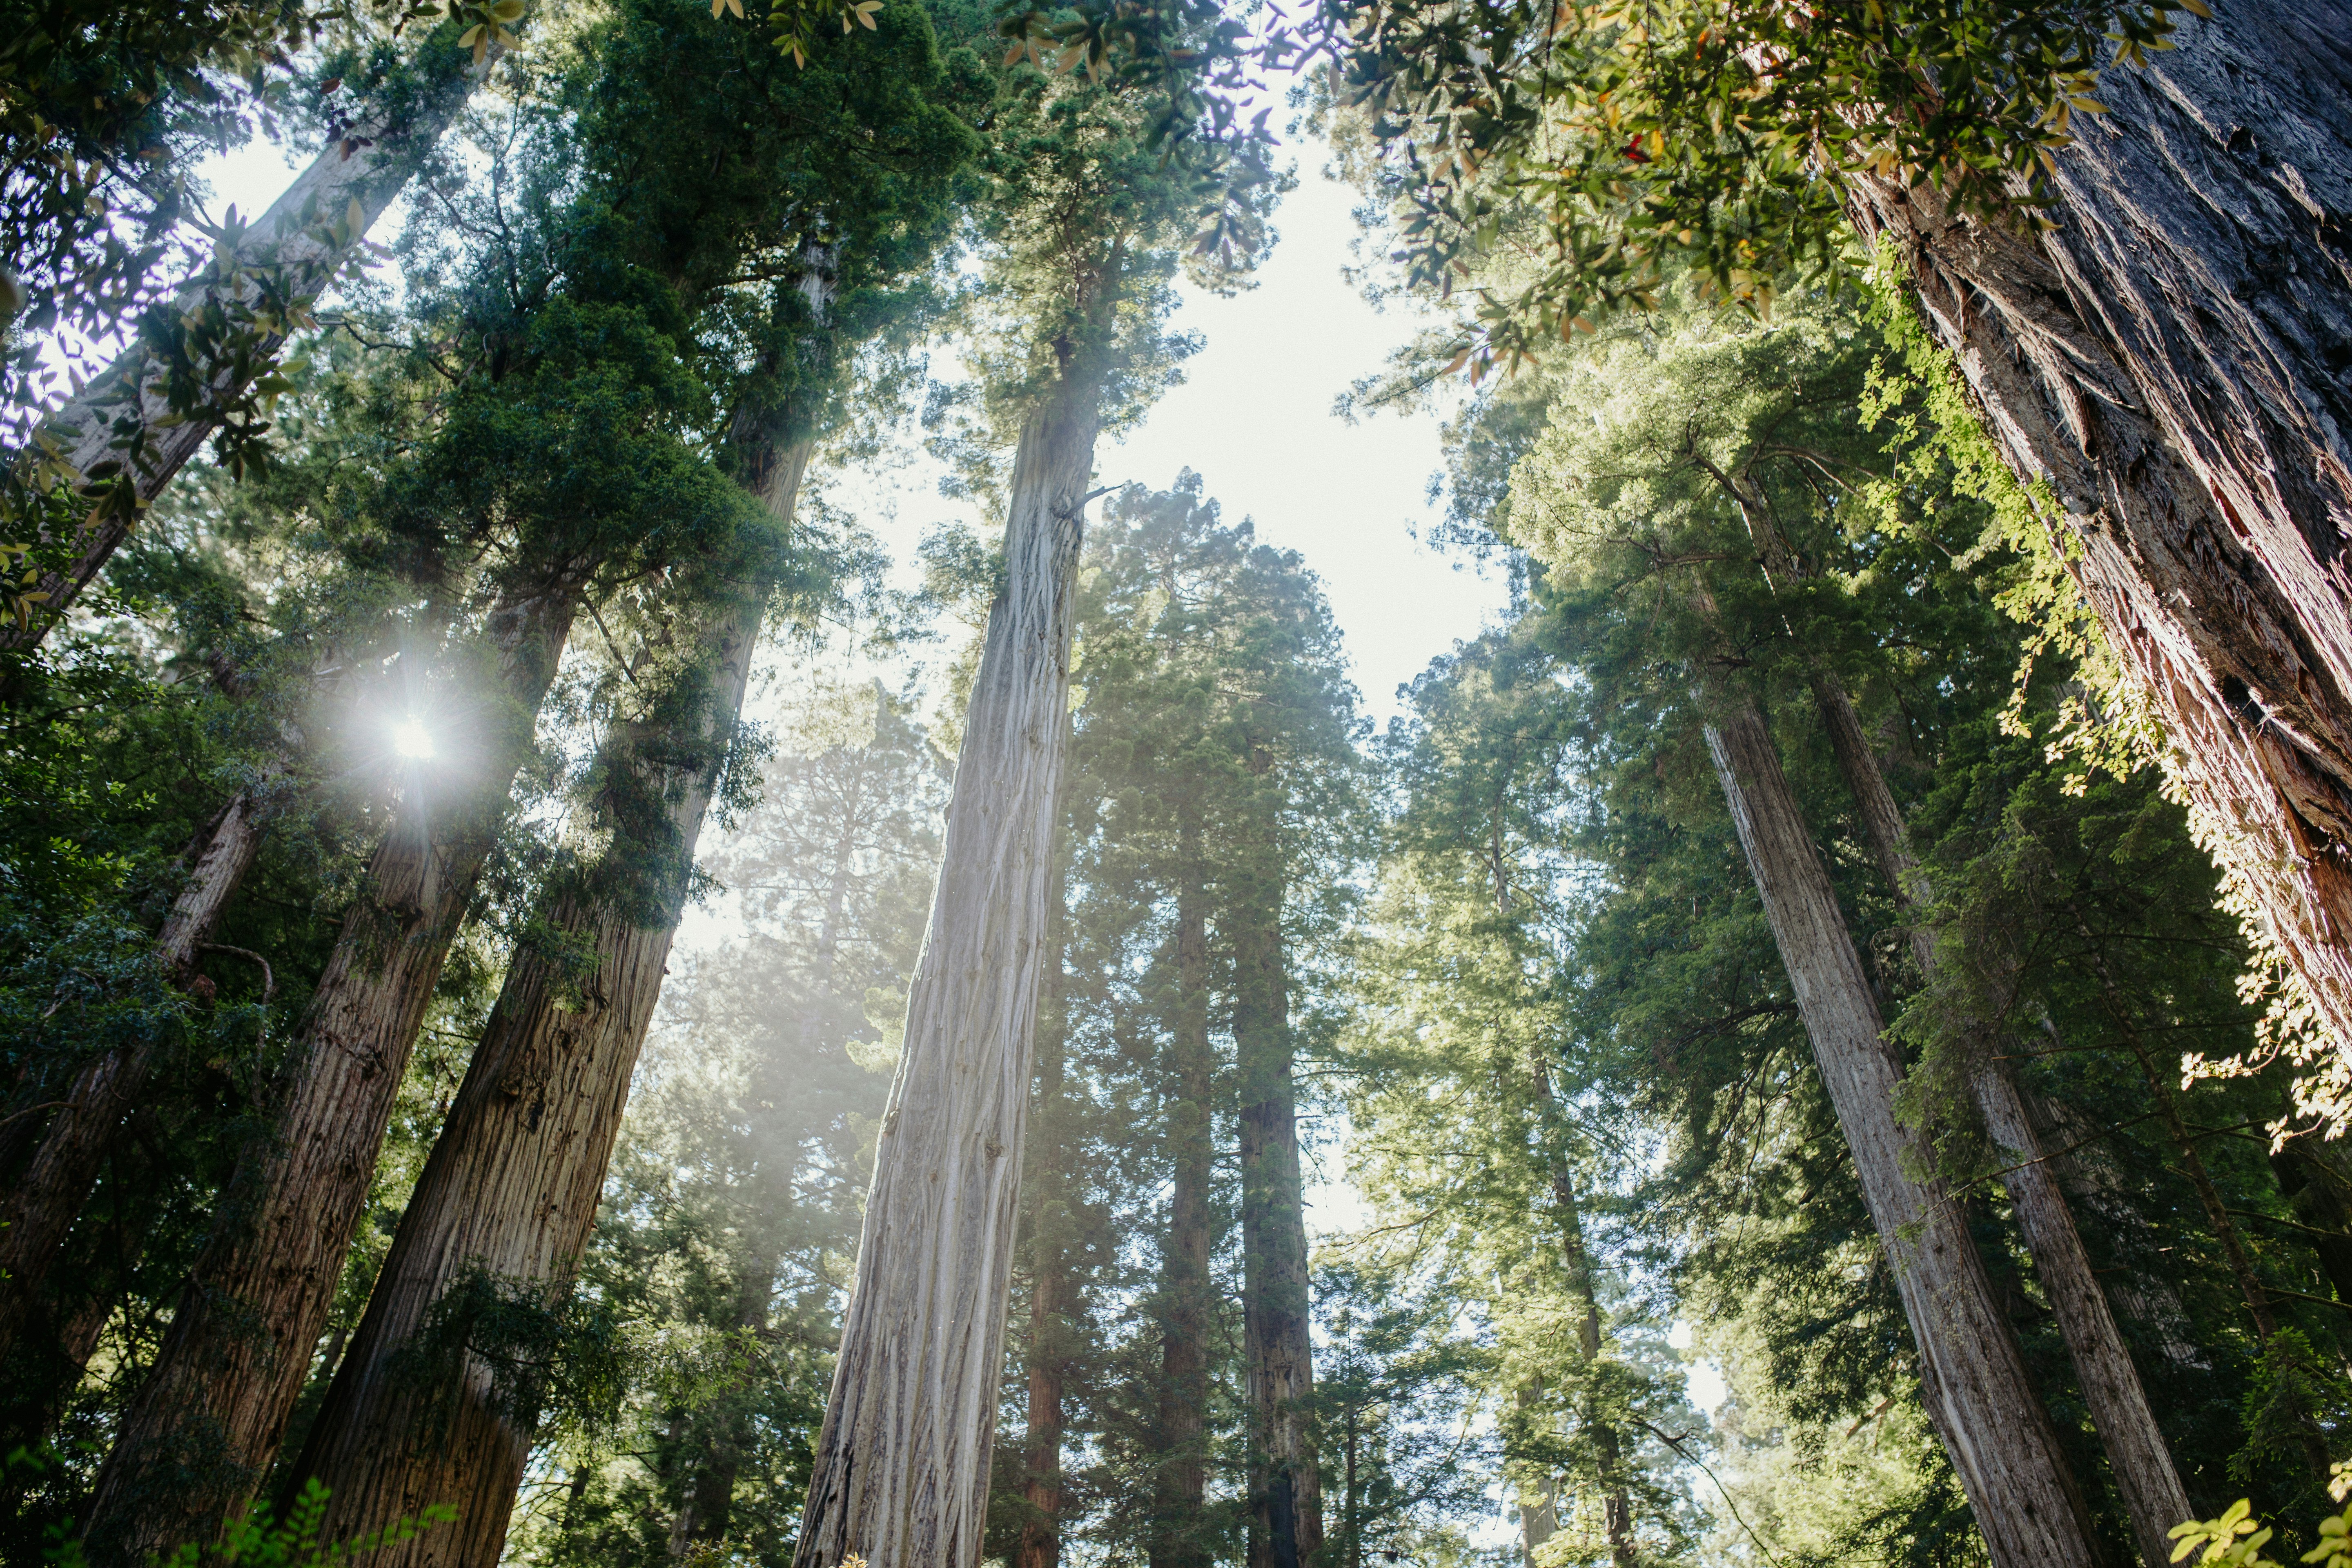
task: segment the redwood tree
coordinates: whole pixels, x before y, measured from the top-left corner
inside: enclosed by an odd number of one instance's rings
[[[1076,573],[1098,434],[1135,419],[1164,382],[1178,346],[1163,334],[1178,244],[1232,205],[1254,219],[1254,192],[1203,177],[1147,140],[1147,94],[1013,64],[991,116],[992,191],[978,210],[994,255],[983,300],[996,310],[974,357],[984,381],[985,415],[964,446],[975,490],[991,500],[1004,531],[985,637],[967,706],[941,869],[923,953],[910,990],[904,1049],[887,1112],[827,1415],[817,1449],[795,1563],[830,1568],[853,1553],[873,1561],[974,1564],[982,1547],[1040,980],[1048,959],[1045,936],[1069,684]]]

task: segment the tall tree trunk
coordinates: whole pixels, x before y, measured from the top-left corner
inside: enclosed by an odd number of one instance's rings
[[[2164,727],[2175,764],[2215,848],[2311,993],[2340,1049],[2352,1043],[2352,603],[2344,548],[2352,516],[2352,389],[2344,374],[2352,325],[2352,0],[2305,0],[2304,5],[2218,6],[2213,21],[2183,20],[2175,49],[2103,74],[2099,93],[2108,110],[2055,156],[2053,227],[2035,238],[1952,215],[1930,192],[1866,176],[1850,184],[1849,207],[1865,236],[1890,237],[1907,265],[1932,331],[1950,350],[2010,468],[2058,502],[2046,519],[2127,675]]]
[[[1209,1396],[1210,1338],[1217,1307],[1211,1262],[1213,1248],[1213,1193],[1215,1154],[1213,1102],[1215,1062],[1209,1034],[1209,973],[1204,877],[1197,808],[1180,805],[1176,941],[1177,992],[1169,1037],[1172,1086],[1168,1131],[1172,1181],[1167,1237],[1162,1255],[1162,1388],[1158,1426],[1159,1460],[1150,1568],[1207,1568],[1212,1557],[1202,1518],[1206,1494],[1205,1414]]]
[[[1024,423],[1014,464],[1005,532],[1005,584],[993,605],[966,721],[929,925],[910,991],[905,1042],[884,1122],[826,1416],[816,1449],[795,1559],[796,1568],[834,1568],[853,1552],[874,1563],[970,1568],[982,1551],[1040,977],[1052,956],[1047,939],[1060,770],[1065,749],[1076,563],[1099,419],[1092,384],[1070,380]]]
[[[1056,1568],[1061,1557],[1060,1517],[1066,1490],[1063,1474],[1066,1370],[1064,1314],[1069,1303],[1070,1281],[1059,1247],[1040,1246],[1030,1302],[1026,1424],[1021,1491],[1027,1510],[1010,1559],[1011,1568]]]
[[[331,1490],[327,1527],[337,1540],[372,1534],[430,1500],[457,1503],[455,1526],[373,1555],[373,1568],[426,1563],[488,1568],[498,1561],[534,1433],[530,1413],[501,1402],[488,1363],[468,1356],[455,1389],[421,1390],[394,1376],[394,1360],[451,1287],[475,1268],[552,1304],[566,1290],[590,1234],[632,1075],[659,992],[696,837],[718,777],[746,681],[764,597],[757,597],[716,617],[712,686],[684,735],[664,723],[621,726],[600,759],[635,803],[660,802],[655,823],[625,818],[602,872],[646,882],[618,892],[593,872],[547,912],[550,926],[590,944],[598,964],[583,997],[566,997],[560,956],[530,948],[512,960],[490,1021],[406,1210],[363,1317],[289,1482],[316,1478]]]
[[[2081,1497],[1958,1207],[1935,1182],[1915,1179],[1927,1154],[1895,1119],[1898,1070],[1882,1042],[1883,1024],[1832,886],[1759,711],[1742,701],[1706,731],[1716,769],[1836,1114],[1853,1157],[1865,1202],[1893,1271],[1916,1342],[1923,1404],[1953,1463],[1997,1568],[2097,1563],[2102,1558]]]
[[[1320,1489],[1314,1437],[1310,1294],[1283,931],[1283,882],[1277,867],[1263,864],[1235,869],[1241,885],[1233,935],[1235,972],[1234,1027],[1240,1079],[1240,1149],[1244,1287],[1244,1350],[1252,1423],[1248,1568],[1306,1568],[1323,1542]],[[1256,851],[1269,862],[1277,849],[1263,843]]]
[[[362,115],[326,147],[250,227],[252,247],[226,295],[208,268],[163,310],[171,321],[195,319],[308,309],[356,250],[368,231],[410,181],[494,63],[496,52],[476,66],[467,51],[446,45],[451,68],[415,97]],[[204,380],[192,408],[183,390],[179,423],[172,423],[173,391],[144,346],[135,344],[47,423],[46,429],[67,440],[63,460],[75,476],[97,482],[112,474],[127,475],[133,495],[98,508],[78,531],[71,563],[42,574],[35,618],[0,624],[0,651],[36,647],[127,537],[138,516],[221,425],[220,411],[272,368],[287,331],[255,325],[244,328],[257,336],[233,345],[221,359],[201,353],[193,368]]]
[[[1593,1265],[1584,1235],[1572,1173],[1563,1159],[1551,1160],[1550,1181],[1560,1235],[1560,1260],[1577,1315],[1578,1351],[1587,1383],[1580,1421],[1591,1439],[1603,1509],[1604,1531],[1614,1568],[1637,1568],[1638,1559],[1621,1433],[1601,1410],[1592,1386],[1599,1372],[1601,1351],[1601,1319]],[[1549,1114],[1554,1104],[1548,1069],[1538,1063],[1539,1099]],[[1556,1514],[1549,1523],[1557,1529]]]
[[[60,1249],[89,1199],[122,1118],[142,1099],[158,1048],[151,1038],[143,1038],[105,1051],[82,1066],[67,1091],[67,1103],[51,1118],[30,1163],[0,1201],[0,1362],[47,1313],[41,1293]],[[165,920],[156,945],[156,964],[174,983],[184,982],[259,848],[263,798],[250,788],[239,794],[220,816]]]
[[[252,1493],[272,1459],[308,1373],[369,1187],[400,1082],[439,972],[495,838],[581,596],[583,575],[578,568],[502,597],[488,616],[480,649],[489,664],[478,684],[487,702],[469,759],[447,764],[449,789],[436,794],[415,780],[394,826],[371,860],[363,896],[352,905],[272,1094],[272,1128],[242,1152],[215,1231],[184,1289],[157,1361],[129,1409],[98,1481],[85,1538],[98,1564],[135,1564],[210,1534]]]
[[[330,1490],[326,1531],[338,1540],[373,1536],[430,1500],[457,1504],[455,1525],[373,1554],[370,1568],[496,1568],[534,1437],[536,1411],[500,1395],[488,1362],[468,1355],[443,1387],[426,1388],[396,1374],[395,1359],[450,1289],[476,1269],[553,1306],[567,1293],[590,1235],[636,1062],[650,1024],[690,879],[696,846],[740,717],[772,578],[762,572],[734,584],[724,600],[689,605],[680,613],[694,652],[674,689],[653,697],[654,712],[612,727],[593,770],[602,780],[592,810],[611,834],[597,864],[565,880],[543,920],[567,941],[517,951],[488,1023],[394,1238],[363,1317],[287,1482],[289,1491],[314,1478]],[[769,505],[788,521],[812,448],[804,441],[786,456]],[[562,950],[579,944],[596,955],[594,973],[574,996]]]
[[[1979,1029],[1966,1070],[1972,1099],[1994,1143],[2003,1152],[2000,1177],[2039,1278],[2046,1292],[2147,1568],[2168,1568],[2174,1544],[2168,1531],[2192,1518],[2191,1508],[2105,1295],[2099,1287],[2070,1208],[1995,1040]],[[1881,871],[1910,920],[1914,952],[1924,973],[1933,975],[1937,966],[1937,934],[1930,923],[1931,888],[1907,847],[1898,807],[1842,682],[1824,668],[1811,678],[1815,700]]]

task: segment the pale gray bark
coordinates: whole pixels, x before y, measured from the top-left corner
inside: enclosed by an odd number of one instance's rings
[[[929,926],[910,990],[905,1042],[883,1127],[828,1409],[817,1446],[795,1559],[796,1568],[834,1568],[853,1552],[878,1567],[971,1568],[982,1550],[1040,979],[1052,956],[1048,929],[1058,780],[1065,751],[1076,567],[1099,418],[1091,384],[1069,382],[1024,422],[1015,459],[1004,538],[1004,585],[993,605],[970,702]]]
[[[183,1291],[157,1362],[128,1410],[97,1484],[84,1540],[100,1568],[135,1564],[210,1534],[252,1494],[274,1457],[309,1369],[365,1200],[394,1101],[438,973],[506,812],[509,795],[581,598],[582,569],[507,594],[490,611],[480,646],[485,703],[472,756],[437,779],[416,778],[394,827],[370,861],[364,895],[352,904],[270,1095],[272,1127],[242,1152],[213,1236]]]
[[[1973,1101],[1997,1145],[2006,1151],[2000,1177],[2053,1311],[2126,1510],[2138,1551],[2149,1568],[2165,1568],[2171,1559],[2170,1528],[2191,1518],[2188,1500],[2105,1296],[2098,1288],[2070,1207],[2041,1151],[1996,1039],[1981,1027],[1974,1031],[1964,1068]],[[1908,847],[1901,813],[1843,682],[1824,663],[1815,662],[1809,684],[1879,870],[1907,916],[1912,951],[1923,974],[1933,976],[1938,968],[1937,934],[1931,922],[1932,887]],[[1738,478],[1711,469],[1734,500],[1762,552],[1769,581],[1794,581],[1803,571],[1761,493]]]
[[[2074,144],[2056,155],[2054,228],[2035,238],[1954,216],[1929,192],[1865,176],[1851,182],[1848,205],[1865,235],[1891,239],[1908,267],[1931,330],[1949,348],[2010,468],[2055,496],[2052,528],[2126,672],[2164,728],[2184,781],[2339,1045],[2352,1043],[2352,593],[2344,545],[2352,527],[2352,4],[2345,0],[2218,5],[2211,22],[2181,16],[2176,49],[2104,72],[2098,90],[2109,114],[2074,117]]]
[[[249,240],[225,295],[209,270],[190,283],[169,308],[184,315],[223,302],[234,314],[249,312],[268,296],[306,306],[316,300],[414,175],[493,64],[494,56],[458,72],[395,111],[380,109],[364,115],[326,147],[248,229]],[[217,409],[272,368],[287,331],[263,329],[212,374],[202,405],[170,425],[171,399],[142,348],[132,347],[47,422],[44,429],[65,441],[64,461],[75,475],[96,479],[128,468],[141,510],[152,501],[221,425]],[[71,565],[45,574],[37,587],[42,613],[28,624],[0,624],[0,650],[36,646],[127,537],[137,518],[129,509],[110,508],[80,529]]]
[[[1929,1152],[1895,1118],[1899,1069],[1882,1043],[1883,1023],[1827,874],[1759,713],[1742,701],[1706,731],[1711,755],[1832,1102],[1853,1158],[1864,1197],[1891,1268],[1916,1345],[1923,1405],[1949,1457],[1997,1568],[2042,1568],[2051,1563],[2095,1563],[2101,1559],[2084,1506],[2011,1331],[2000,1311],[1960,1210],[1936,1182],[1911,1173],[1929,1167]]]

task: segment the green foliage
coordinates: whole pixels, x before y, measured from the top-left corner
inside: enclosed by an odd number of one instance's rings
[[[160,1568],[333,1568],[383,1549],[402,1545],[457,1519],[457,1506],[445,1502],[427,1505],[415,1519],[404,1518],[370,1535],[334,1542],[323,1538],[329,1491],[313,1479],[295,1500],[282,1521],[274,1521],[268,1502],[261,1501],[226,1524],[220,1540],[205,1547],[189,1542],[157,1562]],[[87,1568],[81,1542],[66,1537],[54,1540],[40,1560],[59,1568]],[[9,1470],[43,1468],[39,1457],[21,1448],[9,1456]]]
[[[1727,295],[1766,309],[1790,269],[1833,266],[1848,243],[1843,207],[1850,184],[1863,178],[1936,184],[1966,211],[2011,223],[2046,201],[2051,153],[2067,143],[2074,116],[2105,112],[2092,93],[2103,66],[2171,47],[2175,9],[2204,15],[2203,2],[2075,5],[1850,0],[1801,9],[1690,4],[1507,5],[1469,9],[1399,0],[1327,6],[1319,19],[1346,78],[1339,96],[1367,111],[1385,164],[1407,276],[1414,286],[1442,295],[1469,276],[1475,297],[1454,363],[1514,367],[1552,351],[1609,308],[1649,305],[1674,272],[1693,269]]]

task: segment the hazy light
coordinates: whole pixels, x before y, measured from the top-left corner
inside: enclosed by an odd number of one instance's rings
[[[392,740],[395,752],[404,757],[418,761],[434,757],[436,749],[432,735],[419,720],[412,718],[397,721],[393,728]]]

